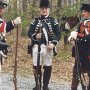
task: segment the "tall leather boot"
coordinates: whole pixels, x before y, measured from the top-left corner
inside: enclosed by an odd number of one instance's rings
[[[39,76],[39,78],[40,90],[41,90],[42,85],[41,84],[42,74],[41,67],[40,65],[37,71],[37,66],[33,66],[34,71],[32,72],[34,72],[35,82],[36,85],[35,86],[33,89],[33,90],[37,90],[38,85],[37,84],[38,80],[37,82],[37,72]]]
[[[52,66],[44,66],[44,70],[43,79],[43,90],[49,90],[48,86],[49,82],[51,76]]]
[[[71,90],[77,90],[77,89],[79,82],[77,70],[74,66],[73,71],[73,76],[72,81]]]

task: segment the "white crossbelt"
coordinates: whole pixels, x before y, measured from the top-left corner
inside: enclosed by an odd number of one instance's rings
[[[48,45],[48,35],[46,30],[45,29],[44,27],[43,29],[42,29],[45,36],[45,38]]]
[[[90,34],[89,33],[86,27],[85,30],[86,35]],[[90,21],[90,19],[84,21],[84,25],[86,25],[87,22]]]

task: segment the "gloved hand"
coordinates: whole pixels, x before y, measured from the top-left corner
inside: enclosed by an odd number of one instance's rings
[[[78,32],[74,31],[73,30],[68,38],[68,41],[71,41],[72,39],[76,40]]]
[[[14,21],[15,26],[16,25],[21,24],[21,17],[17,17]]]

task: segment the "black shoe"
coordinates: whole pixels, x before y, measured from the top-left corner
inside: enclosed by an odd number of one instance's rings
[[[41,90],[41,86],[40,88],[35,86],[33,89],[34,90]]]
[[[35,86],[33,89],[33,90],[37,90]]]
[[[77,90],[77,88],[72,87],[71,90]]]
[[[43,90],[49,90],[48,86],[43,86]]]

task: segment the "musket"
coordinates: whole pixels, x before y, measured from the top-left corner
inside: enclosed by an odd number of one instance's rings
[[[4,56],[0,55],[0,64],[2,67],[3,63],[3,57]]]
[[[0,65],[3,65],[2,56],[1,54],[0,57]]]
[[[39,80],[40,76],[39,72],[40,60],[40,56],[41,46],[40,48],[41,42],[41,38],[39,38],[38,41],[38,49],[37,60],[37,64],[36,73],[35,78],[36,76],[36,87],[37,89],[35,90],[41,90],[40,81]],[[41,21],[40,24],[39,33],[41,33]]]
[[[18,43],[18,32],[19,26],[17,24],[16,29],[17,27],[16,36],[16,44],[15,55],[14,68],[13,74],[14,78],[13,76],[13,81],[15,89],[16,90],[18,90],[17,85],[17,55]]]
[[[81,76],[82,72],[82,68],[81,63],[79,57],[78,47],[77,42],[77,38],[75,41],[75,57],[77,68],[78,78],[81,84],[82,88],[82,90],[86,90],[86,88],[84,84]],[[84,79],[85,79],[85,78],[84,77]]]

